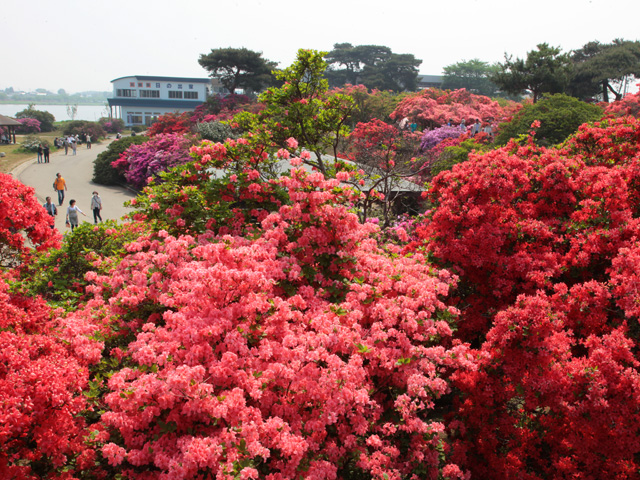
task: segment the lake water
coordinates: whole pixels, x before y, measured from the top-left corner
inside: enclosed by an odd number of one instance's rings
[[[108,108],[103,105],[78,105],[77,110],[76,120],[97,121],[99,118],[108,116]],[[68,114],[66,105],[41,105],[35,104],[34,109],[42,111],[46,111],[50,113],[54,116],[56,121],[61,121],[72,120]],[[28,104],[0,104],[0,114],[10,117],[14,117],[16,113],[28,108]]]

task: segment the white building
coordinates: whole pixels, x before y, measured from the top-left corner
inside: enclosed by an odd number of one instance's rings
[[[150,126],[158,117],[167,113],[193,111],[199,105],[205,102],[207,95],[207,88],[211,83],[211,78],[198,78],[147,76],[136,75],[118,78],[112,81],[113,85],[113,98],[108,98],[110,113],[113,118],[122,118],[127,126],[142,125]]]

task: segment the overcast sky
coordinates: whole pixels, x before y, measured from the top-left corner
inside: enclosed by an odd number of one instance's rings
[[[334,43],[371,44],[389,46],[394,53],[410,53],[423,61],[419,73],[441,75],[443,67],[462,60],[478,59],[492,63],[503,60],[505,52],[522,57],[542,41],[567,51],[579,48],[592,39],[607,43],[616,38],[640,40],[640,0],[455,0],[451,1],[335,0],[108,0],[4,0],[0,8],[0,90],[9,87],[25,90],[44,88],[53,91],[63,88],[69,92],[92,90],[112,91],[111,79],[130,75],[208,77],[198,63],[199,55],[221,47],[242,47],[261,52],[265,58],[279,63],[281,68],[291,64],[299,47],[330,51]]]

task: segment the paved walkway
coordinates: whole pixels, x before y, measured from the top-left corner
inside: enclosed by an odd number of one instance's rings
[[[12,172],[13,176],[25,184],[34,187],[38,198],[41,204],[45,202],[46,196],[50,196],[58,208],[55,226],[63,233],[70,231],[65,225],[66,210],[69,205],[69,200],[76,199],[76,204],[87,216],[79,215],[80,222],[87,221],[93,223],[93,216],[90,210],[90,203],[93,190],[98,191],[103,203],[101,215],[104,220],[110,219],[118,220],[131,210],[124,207],[124,202],[135,197],[133,192],[121,187],[109,187],[96,184],[92,182],[93,174],[93,163],[98,154],[105,150],[112,140],[103,140],[101,144],[93,144],[91,149],[87,149],[85,145],[80,145],[74,157],[71,148],[66,156],[63,149],[51,154],[49,164],[37,164],[37,157],[24,163]],[[55,176],[59,172],[66,181],[68,189],[65,193],[65,199],[62,207],[58,206],[57,195],[52,186]]]

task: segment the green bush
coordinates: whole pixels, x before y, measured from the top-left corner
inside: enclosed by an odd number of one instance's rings
[[[583,102],[575,98],[562,94],[557,94],[546,96],[534,104],[524,106],[513,118],[510,122],[500,124],[498,128],[499,132],[496,138],[496,143],[503,146],[511,139],[523,135],[527,135],[531,128],[532,123],[536,120],[540,120],[541,126],[537,129],[535,140],[538,145],[548,146],[563,142],[567,137],[576,132],[581,124],[598,120],[602,115],[603,111],[601,107]]]
[[[50,132],[54,130],[54,126],[55,118],[51,113],[44,111],[37,110],[34,108],[34,104],[29,104],[28,108],[17,113],[16,112],[15,118],[33,118],[40,121],[40,132]]]
[[[136,125],[131,128],[131,131],[136,133],[140,133],[146,130],[147,128],[146,126],[140,125]]]
[[[128,136],[112,142],[105,151],[99,154],[94,162],[94,169],[93,182],[103,185],[109,185],[126,184],[126,178],[110,165],[111,163],[119,158],[120,154],[124,152],[131,144],[141,144],[149,139],[144,136],[137,136]]]
[[[433,163],[430,170],[431,177],[434,177],[443,171],[450,170],[455,165],[467,161],[469,154],[473,151],[480,152],[489,150],[490,146],[476,143],[473,139],[467,139],[458,145],[446,147]]]
[[[42,139],[35,135],[27,135],[21,145],[19,150],[26,153],[36,153],[39,145],[46,146],[44,145],[51,146],[51,144],[47,139]]]
[[[73,121],[65,122],[62,126],[64,135],[80,135],[84,133],[89,135],[92,137],[92,141],[96,142],[99,138],[103,138],[107,135],[99,123],[81,120],[75,120]]]
[[[224,142],[228,138],[234,139],[238,137],[233,134],[231,127],[224,123],[217,121],[211,122],[203,122],[197,124],[197,131],[203,139],[210,140],[214,142]]]

